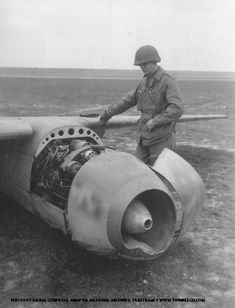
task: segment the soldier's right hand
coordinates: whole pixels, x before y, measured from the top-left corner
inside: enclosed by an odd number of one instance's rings
[[[108,123],[109,117],[107,111],[105,110],[101,115],[99,119],[99,120],[101,123],[101,125],[106,125],[107,121]]]

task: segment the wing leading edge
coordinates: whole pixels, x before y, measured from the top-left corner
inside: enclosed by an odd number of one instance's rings
[[[0,141],[4,140],[19,139],[26,138],[24,137],[31,136],[33,133],[33,131],[31,127],[28,123],[26,123],[20,119],[7,119],[2,118],[1,120],[0,118]]]
[[[106,123],[106,128],[114,128],[131,126],[135,126],[139,120],[139,116],[131,115],[122,115],[120,116],[115,116],[110,120]],[[217,115],[184,115],[177,121],[180,122],[186,122],[203,120],[207,120],[218,119],[227,118],[227,115],[219,114]],[[97,117],[89,117],[87,114],[86,117],[89,121],[92,126],[100,125],[100,123]]]

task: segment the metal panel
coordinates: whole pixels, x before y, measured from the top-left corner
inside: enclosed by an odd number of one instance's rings
[[[0,118],[0,141],[3,140],[20,139],[25,138],[32,135],[33,133],[33,131],[30,125],[26,123],[22,120],[16,119]]]
[[[69,226],[73,239],[90,250],[105,254],[112,254],[116,251],[121,256],[139,259],[146,259],[155,257],[169,248],[172,242],[175,232],[176,221],[174,204],[171,195],[163,181],[146,165],[131,155],[126,153],[114,151],[106,151],[88,162],[82,167],[76,175],[73,181],[69,196],[67,213]],[[124,237],[122,225],[123,217],[128,206],[134,198],[143,194],[143,202],[147,202],[150,210],[154,215],[153,219],[162,217],[164,222],[159,221],[146,235],[140,235],[134,246],[131,243],[128,239]],[[154,199],[150,200],[151,195],[154,195]],[[167,207],[168,211],[164,211]]]
[[[32,206],[33,208],[35,213],[36,213],[45,221],[52,227],[62,230],[66,235],[67,233],[65,218],[64,211],[57,207],[45,201],[41,198],[36,195],[32,194],[30,195],[31,199]]]
[[[191,225],[193,220],[200,210],[203,204],[205,196],[204,186],[202,181],[199,175],[193,167],[181,157],[174,152],[166,148],[165,148],[159,156],[152,168],[159,174],[163,176],[174,188],[180,198],[183,211],[183,219],[182,228],[180,232],[180,237],[184,234]]]

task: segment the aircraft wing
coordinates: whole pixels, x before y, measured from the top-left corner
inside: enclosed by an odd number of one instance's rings
[[[20,119],[11,119],[13,118],[7,119],[1,118],[0,121],[0,141],[4,140],[15,139],[20,139],[24,138],[33,134],[33,131],[30,125]]]
[[[186,122],[202,120],[219,119],[223,118],[227,118],[227,115],[223,115],[222,113],[222,115],[218,114],[219,115],[215,115],[211,114],[213,115],[184,115],[180,118],[178,122]]]
[[[48,123],[48,118],[51,124],[51,128],[57,127],[65,125],[77,125],[86,126],[92,128],[100,128],[98,133],[101,137],[105,130],[109,128],[118,128],[122,127],[135,126],[139,119],[139,115],[124,115],[114,116],[111,120],[107,122],[105,127],[100,124],[99,118],[99,114],[80,114],[80,116],[69,117],[67,116],[45,117],[24,117],[20,118],[14,117],[0,117],[0,141],[7,140],[14,140],[25,138],[29,136],[33,135],[34,129],[39,130],[42,128],[45,122]],[[182,122],[202,120],[216,119],[227,118],[227,115],[183,115],[178,122]]]
[[[112,119],[107,122],[106,127],[107,128],[114,128],[121,127],[134,126],[136,125],[139,119],[139,115],[119,115],[121,116],[116,116],[112,117]],[[217,115],[184,115],[177,121],[180,122],[188,122],[192,121],[205,120],[218,119],[227,118],[227,115],[219,114]],[[91,125],[92,126],[98,124],[99,120],[97,123],[98,118],[94,115],[90,117],[89,118],[89,114],[85,115],[81,114],[80,116],[85,116],[89,121]]]

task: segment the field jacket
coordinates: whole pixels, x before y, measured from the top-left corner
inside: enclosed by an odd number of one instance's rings
[[[161,142],[165,140],[174,132],[176,123],[183,113],[183,102],[180,91],[175,79],[172,77],[159,66],[150,85],[148,79],[145,75],[139,83],[137,87],[125,94],[119,103],[109,106],[106,111],[108,119],[115,115],[121,113],[132,107],[137,106],[137,110],[141,111],[141,116],[138,122],[137,133],[137,142],[144,146],[148,146],[152,144]],[[155,125],[153,129],[150,131],[145,130],[144,125],[149,119],[153,119]]]

